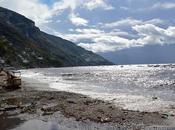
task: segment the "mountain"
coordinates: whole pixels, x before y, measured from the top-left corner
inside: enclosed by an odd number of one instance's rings
[[[26,67],[24,68],[33,67],[52,67],[73,66],[77,66],[100,65],[110,65],[113,64],[100,56],[84,49],[78,46],[71,42],[58,37],[47,34],[43,32],[37,27],[36,27],[34,22],[19,14],[4,8],[0,7],[0,64],[5,65],[17,67]]]
[[[148,45],[141,47],[136,47],[120,50],[119,51],[110,53],[102,54],[104,57],[112,61],[114,61],[114,63],[121,64],[152,64],[169,63],[175,63],[175,45],[171,44],[168,44],[164,45]]]

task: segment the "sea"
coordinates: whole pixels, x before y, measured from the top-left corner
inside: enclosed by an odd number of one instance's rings
[[[160,113],[175,114],[175,64],[159,64],[157,65],[154,64],[150,65],[124,65],[102,66],[73,67],[53,68],[41,68],[21,70],[21,74],[22,78],[24,84],[31,84],[34,88],[39,90],[64,91],[82,94],[90,97],[112,102],[118,107],[125,109],[137,111],[160,112]],[[38,83],[42,84],[44,85],[38,85]]]

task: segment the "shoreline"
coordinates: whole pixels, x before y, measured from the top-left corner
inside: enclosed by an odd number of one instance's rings
[[[3,89],[0,89],[0,115],[2,119],[5,115],[7,118],[11,116],[16,117],[20,117],[20,115],[23,115],[23,118],[26,122],[30,116],[30,115],[34,115],[32,119],[38,119],[35,117],[46,117],[47,121],[47,116],[51,116],[56,113],[59,112],[67,118],[74,118],[76,121],[81,122],[91,121],[92,122],[104,124],[105,123],[111,123],[115,125],[129,126],[133,125],[153,126],[153,125],[160,126],[168,126],[167,121],[170,116],[165,114],[161,114],[158,112],[143,112],[127,110],[117,107],[113,104],[109,102],[91,98],[83,95],[74,93],[59,91],[44,91],[35,90],[31,87],[27,88],[23,85],[22,88],[17,90],[7,91]],[[3,122],[3,120],[0,120],[0,124]],[[171,114],[170,117],[175,117]],[[2,130],[1,126],[0,127]]]

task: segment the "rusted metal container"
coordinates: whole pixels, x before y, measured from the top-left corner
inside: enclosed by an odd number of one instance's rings
[[[3,69],[0,69],[0,86],[7,88],[19,88],[21,84],[21,81],[20,72],[11,71],[7,71]]]

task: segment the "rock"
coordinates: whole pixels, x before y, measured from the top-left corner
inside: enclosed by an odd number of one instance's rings
[[[115,98],[110,101],[113,101],[118,100]]]
[[[92,104],[93,102],[94,101],[87,100],[83,103],[86,105]]]
[[[174,117],[175,115],[174,114],[170,114],[170,116]]]
[[[126,111],[124,111],[124,114],[127,115],[129,113]]]
[[[157,97],[152,97],[152,100],[157,100],[159,98]]]
[[[122,121],[127,120],[125,118],[121,118]]]
[[[50,111],[55,111],[55,106],[56,108],[57,104],[48,104],[43,106],[42,105],[41,111],[47,112]]]
[[[54,98],[55,97],[50,97],[49,100],[53,100]]]
[[[102,109],[98,109],[97,111],[103,114],[104,114],[104,110]]]
[[[160,65],[155,65],[152,67],[160,67]]]
[[[175,106],[174,105],[170,105],[170,109],[175,109]]]
[[[42,115],[44,116],[47,115],[51,115],[55,112],[51,111],[44,111]]]
[[[110,118],[104,117],[106,118],[101,118],[101,122],[105,123],[110,122]]]
[[[168,118],[168,114],[163,114],[162,113],[161,118],[166,119]]]
[[[27,103],[29,104],[20,105],[20,108],[28,108],[32,106],[32,104],[31,103]]]
[[[18,106],[14,105],[8,105],[4,107],[5,111],[7,111],[14,110],[18,108]]]
[[[5,109],[4,108],[0,108],[0,111],[5,111]]]
[[[113,106],[109,106],[110,109],[114,110],[114,107]]]
[[[75,104],[77,103],[73,100],[69,99],[66,101],[71,104]]]

